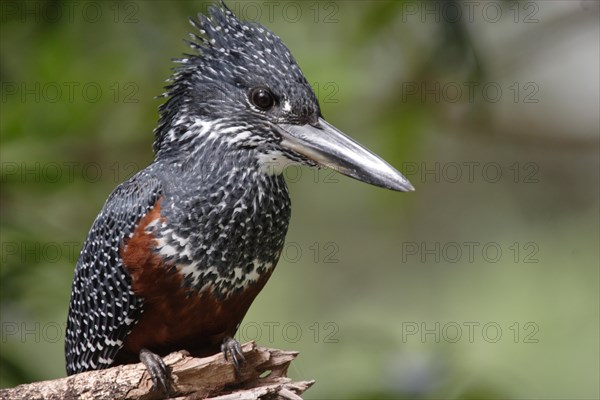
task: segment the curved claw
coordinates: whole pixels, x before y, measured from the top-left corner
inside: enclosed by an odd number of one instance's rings
[[[227,362],[231,360],[235,368],[237,374],[239,374],[241,366],[245,361],[245,357],[244,357],[240,343],[236,340],[230,337],[226,337],[221,345],[221,349]]]
[[[153,382],[153,390],[156,391],[160,390],[167,398],[169,394],[170,382],[170,371],[160,356],[146,349],[142,349],[139,354],[140,361],[145,365],[150,375]]]

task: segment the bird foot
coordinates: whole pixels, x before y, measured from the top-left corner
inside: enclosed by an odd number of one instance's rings
[[[144,364],[148,371],[153,382],[153,391],[161,391],[167,398],[169,394],[170,380],[171,376],[170,371],[160,356],[146,349],[142,349],[139,354],[140,361]]]
[[[226,361],[232,361],[235,368],[237,374],[239,375],[241,366],[245,361],[245,357],[244,357],[240,343],[235,339],[230,337],[226,337],[223,341],[221,346],[221,350],[223,353]]]

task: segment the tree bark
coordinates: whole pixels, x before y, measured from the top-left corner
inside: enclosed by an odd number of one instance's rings
[[[252,341],[241,346],[246,359],[238,376],[232,363],[226,361],[222,354],[204,358],[194,358],[182,352],[172,353],[163,359],[171,371],[172,377],[170,399],[204,399],[233,400],[274,399],[278,398],[300,400],[299,396],[312,385],[315,381],[304,381],[294,382],[286,376],[290,364],[297,356],[298,352],[259,347]],[[0,399],[137,399],[160,399],[165,397],[160,393],[152,390],[152,381],[144,365],[139,363],[119,366],[102,370],[86,372],[64,378],[21,385],[14,388],[0,390]]]

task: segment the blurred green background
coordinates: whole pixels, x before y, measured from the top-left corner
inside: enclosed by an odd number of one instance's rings
[[[293,214],[284,255],[269,283],[252,306],[238,335],[240,339],[302,352],[290,371],[294,379],[317,379],[305,398],[597,399],[599,395],[599,3],[595,1],[532,1],[422,2],[406,1],[272,2],[227,2],[240,17],[261,22],[283,38],[318,94],[326,119],[401,169],[418,190],[406,195],[371,187],[331,172],[297,168],[286,170],[293,201]],[[191,29],[186,18],[208,8],[202,1],[22,1],[1,1],[1,85],[1,318],[0,387],[64,376],[63,337],[73,269],[81,244],[112,188],[152,161],[151,145],[161,90],[173,64],[169,60],[189,50],[182,40]]]

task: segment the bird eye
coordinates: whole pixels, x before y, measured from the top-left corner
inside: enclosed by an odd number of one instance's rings
[[[250,98],[254,105],[263,110],[267,110],[273,107],[275,103],[274,95],[267,89],[263,88],[257,88],[251,91]]]

